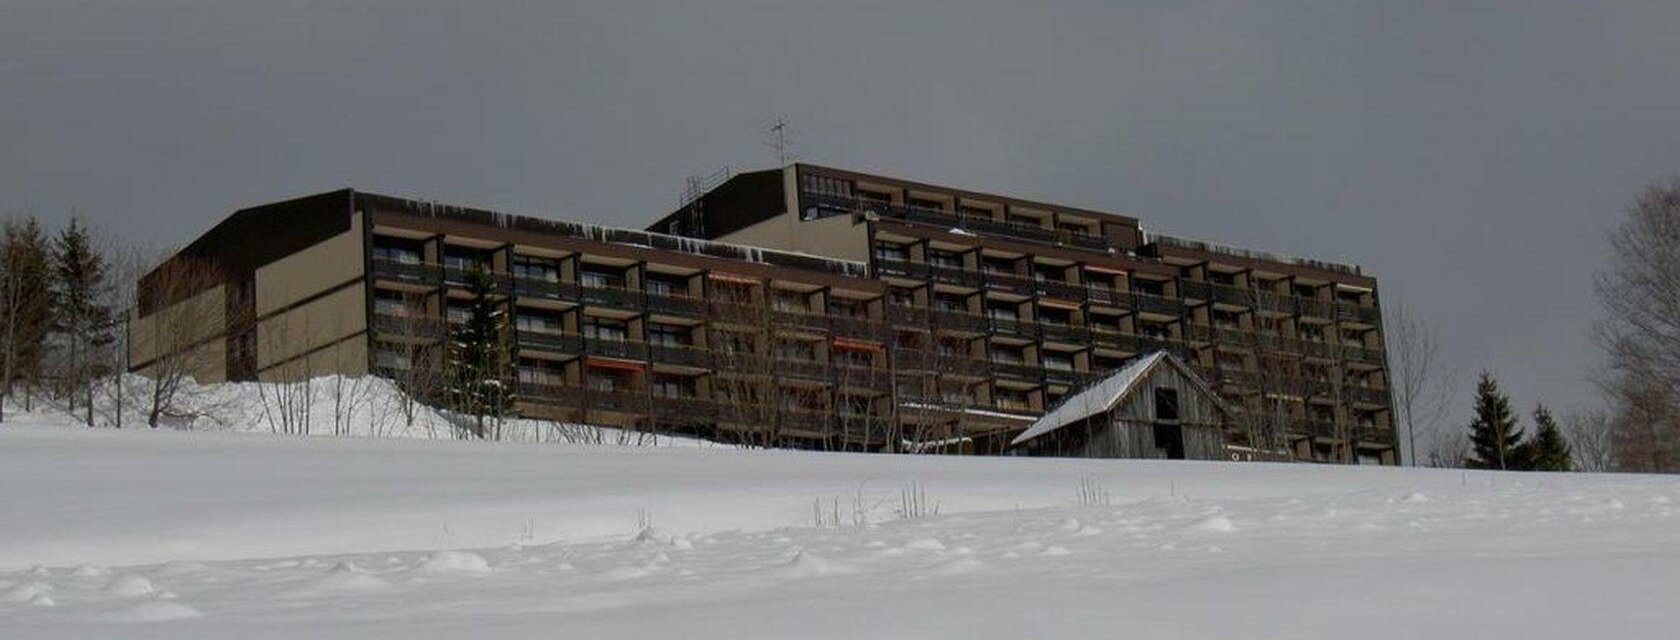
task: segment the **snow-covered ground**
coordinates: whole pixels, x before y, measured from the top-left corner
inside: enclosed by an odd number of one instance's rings
[[[591,637],[618,638],[987,638],[1180,637],[1379,638],[1674,638],[1680,632],[1680,477],[1526,474],[1276,465],[850,455],[726,449],[286,437],[233,433],[93,430],[15,422],[0,425],[0,638],[408,638]]]

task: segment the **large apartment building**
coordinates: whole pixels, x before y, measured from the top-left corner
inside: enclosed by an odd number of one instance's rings
[[[183,280],[162,267],[141,282],[145,302],[131,325],[131,368],[145,373],[168,354],[190,349],[199,379],[281,379],[325,373],[377,373],[421,389],[437,371],[445,332],[468,313],[468,274],[481,269],[492,274],[494,301],[512,318],[509,342],[517,412],[528,416],[694,433],[722,439],[825,448],[1006,453],[1009,441],[1067,394],[1144,354],[1167,349],[1205,378],[1238,414],[1226,431],[1230,451],[1302,459],[1396,463],[1376,281],[1353,266],[1274,256],[1145,233],[1135,218],[799,163],[735,176],[640,232],[545,220],[345,190],[241,210],[172,258],[174,269],[214,274]]]

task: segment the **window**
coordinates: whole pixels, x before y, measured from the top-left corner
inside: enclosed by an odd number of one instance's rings
[[[872,352],[860,349],[836,348],[831,354],[831,360],[836,364],[847,366],[863,368],[870,368],[873,362]]]
[[[563,332],[563,326],[560,318],[549,315],[521,312],[515,316],[516,329],[522,333],[528,332],[533,333],[556,334]]]
[[[935,249],[929,249],[927,253],[927,260],[928,264],[941,267],[956,269],[960,269],[964,268],[964,263],[961,255],[955,252]]]
[[[877,260],[894,261],[908,261],[907,246],[883,242],[877,242],[874,248],[874,255]]]
[[[1018,225],[1030,227],[1043,227],[1039,218],[1021,214],[1009,213],[1006,218],[1007,221]]]
[[[515,256],[514,262],[512,266],[512,274],[517,278],[553,283],[559,281],[559,275],[560,271],[558,261],[554,259],[530,256]]]
[[[996,407],[1014,410],[1030,410],[1030,402],[1026,391],[1014,389],[999,388],[994,393]]]
[[[1034,279],[1038,281],[1059,282],[1066,282],[1066,268],[1059,266],[1034,263],[1032,266],[1032,274]]]
[[[991,359],[995,362],[1010,364],[1024,364],[1025,360],[1025,355],[1023,347],[1015,347],[1004,345],[992,345],[990,349]]]
[[[1041,306],[1038,311],[1038,321],[1044,323],[1067,326],[1072,324],[1072,312],[1069,310],[1045,306]]]
[[[1171,339],[1171,330],[1169,325],[1156,322],[1140,321],[1139,328],[1140,333],[1145,336],[1158,339]]]
[[[482,251],[458,247],[449,247],[445,249],[444,265],[449,268],[465,271],[471,271],[487,265],[488,261]]]
[[[962,216],[990,219],[993,217],[993,211],[988,208],[969,205],[960,205],[957,210]]]
[[[448,322],[464,324],[471,319],[471,310],[467,307],[457,304],[451,304],[447,307],[446,314]]]
[[[375,314],[400,317],[423,317],[425,313],[422,307],[397,295],[384,291],[378,291],[373,301]]]
[[[1115,276],[1111,274],[1086,271],[1084,275],[1087,286],[1094,288],[1112,290],[1116,288],[1116,281]]]
[[[692,344],[692,329],[686,326],[655,323],[647,325],[648,343],[671,346],[686,346]]]
[[[624,320],[591,316],[585,318],[584,331],[585,336],[592,339],[619,341],[626,340],[628,335],[627,325]]]
[[[808,193],[849,199],[853,197],[854,189],[851,181],[813,174],[802,174],[801,179],[801,185],[803,190]]]
[[[1019,314],[1015,305],[1011,304],[994,304],[988,304],[987,311],[987,316],[991,319],[996,320],[1015,321],[1019,319]]]
[[[372,258],[376,261],[392,262],[402,264],[421,264],[423,252],[417,247],[396,246],[376,243],[372,248]]]
[[[412,361],[409,354],[387,348],[379,348],[374,353],[374,366],[378,368],[401,370],[411,369]]]
[[[622,271],[598,265],[584,265],[579,276],[580,283],[584,286],[598,288],[624,288],[626,283],[624,275]]]
[[[1074,370],[1072,354],[1067,352],[1045,351],[1042,357],[1043,368],[1048,369],[1062,371],[1070,371]]]
[[[868,202],[885,205],[890,205],[893,199],[891,194],[883,192],[860,189],[857,192],[860,199]]]
[[[1156,296],[1161,296],[1165,295],[1165,281],[1142,279],[1134,279],[1132,282],[1132,290],[1137,293]]]
[[[815,344],[807,341],[789,340],[776,342],[776,357],[779,359],[806,362],[811,362],[816,360]]]
[[[692,378],[687,377],[656,374],[653,378],[651,391],[654,396],[662,398],[691,398],[695,396],[695,387]]]
[[[1058,229],[1065,232],[1076,235],[1091,235],[1090,227],[1086,223],[1072,222],[1062,222],[1058,224]]]
[[[712,333],[714,348],[723,353],[752,353],[756,351],[754,336],[750,334],[719,330]]]
[[[889,294],[891,303],[896,305],[905,306],[914,306],[914,292],[912,289],[903,287],[891,287]]]
[[[833,316],[857,319],[864,319],[868,317],[868,302],[852,298],[830,297],[828,305],[828,313]]]
[[[964,313],[968,312],[968,306],[966,300],[960,295],[937,293],[933,301],[935,310],[950,312]]]
[[[773,299],[773,308],[778,311],[805,313],[810,311],[809,297],[805,292],[782,290],[776,290]]]
[[[1176,389],[1162,387],[1154,389],[1155,411],[1155,419],[1159,422],[1178,422],[1180,418],[1179,407],[1179,397]]]
[[[1015,274],[1015,262],[1013,259],[989,256],[982,256],[981,266],[983,271],[990,274]]]
[[[911,207],[921,209],[936,211],[945,211],[945,204],[941,201],[923,198],[913,198],[909,199]]]
[[[645,288],[648,293],[663,296],[686,296],[690,293],[687,279],[681,276],[653,273],[647,273],[645,280]]]

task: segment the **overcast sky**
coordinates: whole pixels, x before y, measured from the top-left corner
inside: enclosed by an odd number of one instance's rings
[[[1355,262],[1379,277],[1386,304],[1402,302],[1438,325],[1464,389],[1484,367],[1497,373],[1524,412],[1540,399],[1566,409],[1594,399],[1584,373],[1593,365],[1591,272],[1604,254],[1603,231],[1642,184],[1680,172],[1680,2],[1013,2],[750,3],[710,1],[506,9],[486,3],[400,2],[373,9],[344,9],[337,3],[2,2],[0,6],[0,211],[33,213],[55,226],[74,214],[137,242],[178,246],[238,207],[347,186],[465,204],[638,228],[672,208],[687,175],[775,165],[761,129],[780,114],[792,124],[792,151],[803,160],[1136,215],[1152,230],[1256,248]]]

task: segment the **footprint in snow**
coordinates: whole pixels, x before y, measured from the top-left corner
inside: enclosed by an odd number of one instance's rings
[[[119,598],[131,598],[143,596],[153,593],[155,589],[153,584],[142,576],[131,574],[125,574],[113,578],[103,590]]]
[[[194,608],[177,602],[153,601],[135,605],[109,613],[101,617],[101,621],[117,623],[140,623],[159,622],[201,617],[203,614]]]
[[[111,574],[110,570],[96,565],[88,564],[83,564],[76,567],[71,574],[74,577],[92,578],[93,577],[105,577]]]
[[[432,553],[416,569],[429,573],[440,574],[477,574],[489,572],[490,568],[487,561],[481,556],[474,552],[446,550]]]
[[[1189,525],[1188,529],[1196,531],[1218,533],[1224,533],[1233,532],[1237,530],[1234,524],[1225,516],[1213,515],[1201,519]]]
[[[903,545],[903,548],[908,550],[929,551],[940,551],[946,548],[944,544],[938,540],[929,538],[922,538],[909,541]]]

